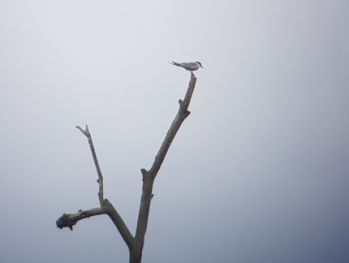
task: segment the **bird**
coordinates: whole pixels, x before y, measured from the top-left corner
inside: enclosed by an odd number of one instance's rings
[[[200,61],[193,62],[189,62],[179,63],[172,61],[170,63],[176,66],[181,67],[187,70],[188,71],[192,71],[190,72],[198,70],[201,66],[202,69],[203,67]]]

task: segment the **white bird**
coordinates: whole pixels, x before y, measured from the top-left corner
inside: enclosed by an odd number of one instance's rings
[[[195,71],[199,69],[200,67],[203,68],[202,64],[201,63],[197,61],[198,62],[192,62],[178,63],[173,61],[170,63],[176,66],[181,67],[187,70],[193,72],[191,71]]]

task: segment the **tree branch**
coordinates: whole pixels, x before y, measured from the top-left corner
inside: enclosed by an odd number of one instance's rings
[[[155,178],[163,162],[169,148],[175,136],[184,120],[188,117],[190,113],[188,109],[195,86],[196,82],[196,77],[191,71],[191,79],[183,101],[179,99],[179,104],[180,106],[177,114],[174,119],[159,150],[156,156],[153,164],[149,172],[150,176]]]
[[[99,190],[98,195],[100,204],[101,206],[104,198],[103,195],[104,195],[103,190],[103,178],[102,174],[97,157],[90,132],[89,131],[88,126],[87,124],[85,130],[84,130],[79,126],[75,127],[78,129],[87,137],[90,148],[92,154],[98,177],[97,181],[99,185]]]
[[[79,126],[75,127],[78,129],[87,137],[94,162],[98,176],[97,181],[99,185],[99,190],[98,194],[100,205],[100,207],[84,211],[80,210],[76,213],[70,214],[63,214],[56,222],[57,227],[60,228],[68,227],[73,231],[73,226],[79,221],[86,218],[103,214],[107,214],[117,228],[125,242],[131,251],[134,241],[134,239],[123,220],[119,214],[110,202],[106,199],[104,199],[103,186],[103,178],[102,174],[97,157],[93,142],[92,137],[87,125],[85,129],[83,129]]]
[[[108,215],[115,225],[120,233],[123,239],[127,245],[129,249],[130,250],[131,250],[134,244],[134,239],[132,235],[121,217],[113,206],[108,200],[109,199],[104,199],[103,204],[103,208],[104,206],[106,210]]]
[[[103,207],[97,207],[99,208],[95,208],[83,211],[84,210],[80,210],[76,213],[72,214],[63,214],[56,222],[56,226],[61,229],[65,227],[69,227],[71,231],[72,229],[73,231],[73,225],[74,225],[79,221],[83,219],[107,213],[107,209]]]
[[[83,219],[104,214],[108,215],[120,233],[123,239],[129,248],[130,249],[133,247],[134,239],[132,235],[129,231],[126,225],[121,217],[111,203],[105,198],[101,207],[91,209],[87,210],[80,210],[76,213],[70,214],[63,214],[56,222],[56,226],[61,229],[67,227],[73,230],[73,226],[79,221]]]
[[[158,172],[165,158],[171,144],[175,136],[184,120],[188,117],[190,113],[188,109],[195,86],[196,82],[196,76],[191,72],[191,78],[185,96],[183,100],[179,100],[179,109],[163,141],[152,165],[149,171],[142,169],[141,170],[143,177],[143,182],[142,193],[137,224],[135,239],[135,250],[137,250],[135,253],[138,258],[134,261],[139,262],[142,255],[142,250],[144,245],[144,241],[145,233],[147,229],[149,214],[150,205],[153,195],[152,193],[153,183]]]

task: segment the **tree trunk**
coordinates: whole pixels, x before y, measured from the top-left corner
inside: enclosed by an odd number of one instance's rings
[[[142,249],[138,248],[134,248],[130,250],[130,254],[129,263],[141,263],[142,257]]]

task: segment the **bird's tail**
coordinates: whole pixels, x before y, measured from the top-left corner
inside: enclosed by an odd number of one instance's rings
[[[180,63],[174,62],[176,61],[171,61],[170,63],[176,66],[181,66]]]

